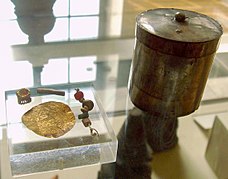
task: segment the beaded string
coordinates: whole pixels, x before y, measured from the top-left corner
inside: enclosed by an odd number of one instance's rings
[[[76,90],[75,88],[76,92],[74,95],[74,98],[79,101],[79,102],[83,104],[82,105],[81,110],[82,114],[80,114],[79,113],[78,118],[82,120],[82,122],[85,127],[89,127],[91,135],[92,136],[99,136],[99,135],[98,131],[94,128],[91,127],[92,123],[89,117],[89,113],[88,112],[92,110],[94,106],[94,104],[92,100],[88,100],[84,99],[84,93],[77,88]]]

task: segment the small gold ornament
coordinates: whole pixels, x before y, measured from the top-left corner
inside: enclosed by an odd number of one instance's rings
[[[60,102],[51,101],[49,102],[42,103],[32,108],[28,111],[22,116],[22,121],[23,123],[26,127],[34,132],[39,135],[42,136],[50,138],[56,138],[61,136],[65,134],[72,129],[76,122],[74,114],[68,105],[65,104]]]
[[[25,88],[21,88],[21,89],[16,92],[16,93],[18,100],[18,104],[26,104],[30,102],[31,102],[31,96],[30,98],[31,93],[29,89]]]

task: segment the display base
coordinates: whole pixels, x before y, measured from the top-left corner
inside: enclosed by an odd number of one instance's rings
[[[18,104],[16,94],[11,91],[6,93],[6,112],[8,137],[9,149],[9,156],[12,174],[14,176],[18,176],[30,174],[47,171],[62,170],[66,168],[79,167],[87,165],[108,163],[116,161],[117,145],[117,140],[106,114],[96,94],[91,86],[87,87],[80,87],[80,90],[84,92],[85,98],[94,101],[94,106],[93,110],[89,112],[89,116],[92,123],[92,127],[96,129],[99,133],[99,136],[91,136],[89,128],[84,126],[81,120],[77,118],[77,115],[81,113],[81,103],[74,99],[74,95],[76,86],[71,86],[66,89],[62,88],[65,92],[66,96],[46,95],[36,95],[35,89],[31,89],[31,96],[32,100],[30,103],[22,105]],[[76,117],[76,123],[74,127],[69,132],[62,136],[57,138],[48,138],[38,135],[29,129],[21,122],[21,118],[24,113],[33,107],[39,104],[48,101],[55,101],[62,102],[70,106]]]

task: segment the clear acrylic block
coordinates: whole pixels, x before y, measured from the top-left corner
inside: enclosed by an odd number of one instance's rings
[[[89,112],[89,116],[92,123],[91,127],[95,128],[99,132],[99,136],[91,136],[89,128],[84,126],[80,119],[76,116],[81,113],[81,103],[74,98],[75,88],[79,88],[76,86],[69,86],[71,87],[63,88],[59,87],[57,88],[65,91],[65,96],[52,95],[38,95],[36,92],[36,88],[30,89],[32,101],[29,103],[22,105],[18,104],[16,93],[16,91],[6,91],[6,114],[9,143],[10,164],[13,176],[18,176],[48,171],[58,170],[62,170],[66,168],[78,167],[87,165],[108,163],[116,161],[117,145],[117,140],[106,114],[92,86],[80,87],[80,89],[84,94],[84,98],[92,100],[94,103],[94,108]],[[22,123],[21,118],[24,113],[33,107],[39,104],[48,101],[53,101],[62,102],[70,106],[76,118],[76,122],[73,128],[66,134],[57,138],[48,138],[38,135],[29,129]]]

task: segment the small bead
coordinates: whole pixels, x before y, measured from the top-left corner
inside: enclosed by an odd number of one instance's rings
[[[86,113],[79,114],[78,117],[80,119],[88,118],[89,116],[88,112],[84,112]]]
[[[78,89],[76,89],[76,93],[74,95],[75,99],[78,100],[82,99],[84,96],[83,92]]]
[[[91,100],[84,100],[82,104],[83,108],[85,106],[87,106],[89,111],[93,109],[94,105],[93,101]]]
[[[84,103],[82,102],[86,99],[82,98],[78,100],[80,101],[78,102],[82,103]]]
[[[85,118],[81,120],[83,121],[82,122],[85,127],[87,127],[91,126],[92,123],[91,122],[89,118]]]
[[[88,107],[86,106],[85,106],[81,108],[81,111],[84,113],[89,111]]]

